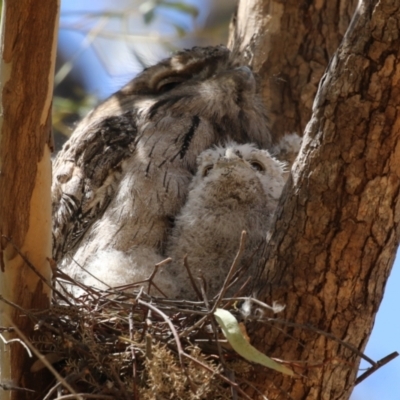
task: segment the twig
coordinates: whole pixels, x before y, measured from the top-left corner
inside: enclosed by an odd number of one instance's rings
[[[190,280],[193,288],[194,289],[199,300],[202,300],[202,295],[198,288],[196,284],[193,276],[189,267],[187,259],[188,258],[187,253],[184,257],[183,262],[188,274]]]
[[[385,365],[390,362],[394,359],[399,356],[399,352],[393,352],[375,363],[375,365],[374,365],[356,379],[355,384],[355,386],[362,382],[372,374]]]
[[[240,293],[241,294],[244,289],[248,284],[250,281],[254,280],[254,277],[249,276],[236,292],[235,292],[233,297],[237,297]]]
[[[233,372],[228,368],[224,358],[220,342],[218,336],[218,330],[214,315],[211,312],[208,300],[205,291],[204,285],[202,285],[201,288],[204,302],[206,306],[210,311],[210,321],[212,326],[219,357],[221,365],[222,365],[224,373],[231,382],[235,382],[231,377]],[[235,386],[231,386],[231,391],[233,400],[237,399],[237,391]]]
[[[179,337],[184,337],[186,336],[194,330],[198,328],[209,318],[210,314],[211,313],[206,313],[208,314],[203,317],[192,326],[188,328],[184,331],[179,334]]]
[[[44,400],[50,400],[50,395],[51,397],[53,393],[61,386],[61,382],[57,382],[49,391],[45,396],[43,399]]]
[[[131,343],[130,347],[132,359],[132,368],[133,384],[133,388],[132,388],[134,396],[133,397],[135,400],[138,399],[137,382],[137,363],[135,351],[135,347]],[[133,344],[134,334],[134,316],[133,309],[129,314],[128,318],[129,328],[129,336]]]
[[[79,394],[78,396],[71,386],[54,368],[47,360],[45,356],[38,351],[27,338],[17,326],[13,324],[11,320],[7,315],[3,313],[3,316],[8,322],[15,330],[20,337],[27,345],[30,349],[36,356],[50,371],[55,377],[58,380],[62,383],[65,388],[75,395],[73,398],[83,399]]]
[[[161,316],[164,320],[169,326],[172,333],[175,339],[178,351],[178,355],[181,366],[184,370],[183,358],[182,360],[182,354],[184,354],[181,343],[180,342],[179,336],[175,328],[170,319],[167,315],[157,308],[151,304],[139,299],[137,303],[141,304],[150,309]]]
[[[154,269],[151,275],[146,281],[148,281],[149,285],[148,286],[148,293],[150,293],[150,290],[152,285],[165,297],[167,297],[158,287],[153,281],[153,279],[157,273],[159,268],[171,262],[173,260],[170,258],[168,258],[164,260],[156,264],[155,263]]]
[[[183,361],[182,356],[183,355],[185,354],[182,348],[178,333],[177,332],[169,317],[160,310],[155,307],[152,305],[141,300],[138,300],[139,303],[144,305],[161,316],[167,324],[168,324],[173,335],[177,346],[178,354],[179,359],[182,370],[184,371],[189,380],[190,385],[193,392],[196,393],[196,390],[194,385],[190,378]]]
[[[97,394],[92,394],[80,393],[78,394],[71,394],[60,396],[54,399],[55,400],[73,400],[78,398],[79,399],[102,399],[106,400],[110,399],[111,400],[115,400],[114,396],[103,395]]]
[[[214,315],[211,311],[208,299],[206,295],[205,287],[204,286],[204,282],[202,282],[201,289],[203,300],[208,310],[210,310],[210,320],[212,327],[218,352],[220,362],[222,366],[225,375],[231,382],[235,383],[234,379],[232,379],[232,375],[234,378],[234,373],[228,367],[225,361],[220,342],[218,336],[218,330]],[[237,400],[238,396],[237,388],[233,385],[231,385],[231,392],[233,400]]]
[[[97,276],[93,274],[88,270],[84,267],[77,261],[73,258],[73,262],[80,267],[83,271],[96,280],[100,283],[109,288],[111,288],[111,286],[107,284],[107,283],[98,278]],[[78,282],[73,279],[71,279],[74,283]],[[85,285],[82,286],[86,287]],[[69,278],[71,278],[70,276]]]
[[[243,378],[242,377],[242,381],[250,387],[255,391],[257,392],[260,397],[264,400],[268,400],[268,398],[253,384],[247,380]]]
[[[152,342],[153,338],[152,338],[151,334],[147,333],[145,337],[145,355],[146,359],[151,360],[153,359],[152,346]]]
[[[332,334],[311,326],[303,324],[296,323],[280,319],[270,318],[263,319],[251,318],[248,319],[255,321],[259,321],[276,322],[290,327],[294,327],[301,328],[313,331],[331,339],[337,342],[353,352],[360,357],[374,366],[377,363],[364,354],[354,346],[343,341]]]
[[[236,382],[232,382],[231,380],[220,373],[217,372],[205,364],[190,355],[186,353],[183,353],[183,355],[195,363],[212,373],[219,377],[219,378],[233,387],[247,399],[250,400],[254,400],[246,394],[240,387]]]
[[[18,310],[23,314],[27,315],[28,316],[34,320],[37,320],[32,313],[24,309],[15,303],[12,302],[6,299],[2,296],[0,294],[0,301],[1,301]],[[14,327],[13,328],[14,330]]]
[[[2,334],[0,334],[0,338],[3,342],[6,346],[7,345],[13,342],[19,342],[26,350],[30,358],[32,358],[32,354],[29,348],[21,339],[17,338],[12,339],[8,340],[6,340]]]
[[[120,390],[124,396],[122,396],[126,399],[129,399],[130,397],[128,394],[124,384],[121,380],[116,370],[115,371],[115,366],[111,366],[111,373],[115,380],[119,384]]]
[[[226,277],[223,285],[221,290],[218,295],[216,300],[212,308],[211,313],[214,313],[217,307],[218,307],[221,300],[224,296],[228,288],[228,285],[235,270],[236,269],[242,255],[245,247],[246,239],[247,234],[246,231],[242,231],[240,240],[240,244],[239,249],[232,264]]]
[[[35,393],[35,391],[33,390],[17,386],[12,383],[9,383],[3,382],[1,383],[0,384],[0,388],[4,390],[5,391],[22,391],[26,392]]]
[[[78,373],[72,373],[64,378],[68,383],[73,383],[77,381],[79,379],[86,374],[86,371],[84,370]],[[56,390],[62,386],[62,382],[58,381],[49,391],[45,396],[43,399],[44,400],[50,400],[50,399],[52,395]]]
[[[90,295],[93,300],[95,299],[94,294],[98,293],[86,285],[85,285],[80,282],[75,280],[68,275],[66,274],[62,271],[58,269],[57,270],[57,274],[59,278],[58,281],[58,285],[63,288],[64,292],[69,295],[69,297],[73,299],[75,302],[79,300],[81,300],[72,295],[70,291],[66,289],[63,285],[63,283],[66,283],[68,285],[73,285],[78,287],[84,291],[85,291],[87,295]],[[67,282],[60,282],[60,279],[65,279]],[[74,262],[83,269],[77,262],[73,259]],[[81,297],[84,295],[80,296]]]
[[[228,369],[226,365],[225,360],[223,356],[222,349],[219,341],[218,334],[218,330],[214,317],[211,313],[211,310],[210,313],[210,320],[215,338],[217,346],[219,356],[221,364],[223,367],[225,372]],[[201,287],[203,298],[207,308],[210,310],[209,303],[206,295],[204,286],[202,285]]]
[[[26,264],[43,282],[45,284],[51,289],[55,292],[65,301],[70,305],[72,305],[68,300],[67,298],[62,295],[62,293],[57,290],[54,286],[50,284],[47,280],[37,269],[30,261],[20,250],[14,243],[11,238],[8,237],[2,234],[2,238],[6,239],[10,243],[20,256]]]

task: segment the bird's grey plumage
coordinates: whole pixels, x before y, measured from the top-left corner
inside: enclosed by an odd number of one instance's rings
[[[78,264],[83,265],[100,251],[114,250],[131,254],[137,248],[153,251],[160,256],[164,255],[166,236],[185,200],[189,183],[196,169],[196,158],[205,149],[231,138],[240,143],[253,142],[266,149],[271,145],[265,110],[257,91],[255,79],[249,68],[237,66],[226,47],[218,46],[182,51],[146,70],[90,113],[79,125],[57,156],[54,165],[52,193],[53,205],[53,256],[60,266],[79,279]]]
[[[199,156],[197,173],[190,186],[187,200],[176,220],[174,228],[167,247],[167,254],[174,260],[168,270],[172,277],[171,281],[179,283],[175,296],[188,299],[195,297],[195,292],[183,263],[184,256],[188,255],[188,265],[194,275],[202,276],[208,286],[208,296],[215,296],[221,288],[239,247],[240,237],[243,230],[247,231],[247,242],[241,261],[241,266],[250,266],[245,277],[255,277],[257,270],[257,251],[264,244],[285,180],[283,176],[284,165],[272,157],[267,150],[259,150],[254,145],[230,143],[225,146],[207,150]],[[241,279],[234,288],[238,289],[245,279]]]

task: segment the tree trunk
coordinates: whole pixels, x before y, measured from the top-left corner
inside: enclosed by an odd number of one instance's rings
[[[51,113],[53,82],[58,23],[59,2],[54,0],[41,0],[39,8],[37,0],[5,0],[3,4],[2,18],[1,99],[2,114],[0,121],[0,160],[1,164],[0,187],[0,220],[1,246],[0,293],[3,298],[25,309],[40,309],[49,306],[50,290],[27,265],[16,249],[26,257],[47,280],[51,280],[51,269],[46,258],[51,256],[51,201],[50,197],[51,177]],[[31,362],[26,351],[20,343],[15,342],[8,345],[0,344],[0,383],[7,383],[6,388],[19,387],[35,390],[43,384],[38,378],[29,373]],[[0,300],[0,327],[16,326],[28,337],[33,328],[28,318],[15,309]],[[8,390],[4,391],[0,389],[0,399],[19,399],[32,398],[32,394],[22,390]],[[8,340],[18,335],[4,333]]]
[[[372,329],[374,321],[395,256],[399,241],[400,199],[400,39],[398,29],[400,17],[400,3],[389,0],[373,1],[363,0],[360,4],[342,43],[332,59],[316,95],[311,119],[306,128],[303,145],[282,198],[277,214],[275,228],[266,252],[265,284],[262,288],[259,297],[269,303],[276,301],[287,306],[279,317],[300,324],[305,324],[327,332],[363,351]],[[254,343],[267,354],[286,360],[297,360],[300,367],[292,366],[300,375],[293,379],[258,368],[253,381],[269,399],[346,399],[350,396],[360,358],[342,345],[322,335],[299,326],[292,328],[278,325],[283,331],[271,327],[251,325],[249,331]]]
[[[287,133],[296,132],[301,134],[310,118],[312,105],[320,80],[330,59],[340,44],[357,4],[357,0],[304,1],[300,3],[296,0],[283,1],[275,0],[241,0],[232,23],[228,46],[243,60],[252,66],[253,70],[260,75],[262,92],[270,116],[272,133],[276,139]]]

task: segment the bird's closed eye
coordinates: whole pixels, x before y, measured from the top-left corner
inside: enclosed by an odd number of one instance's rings
[[[187,76],[171,76],[164,79],[163,79],[157,84],[156,88],[159,93],[164,93],[169,91],[176,87],[187,80]]]
[[[257,171],[262,172],[266,171],[265,170],[265,166],[261,163],[258,161],[254,161],[254,160],[249,162],[252,168]]]
[[[208,165],[203,169],[202,176],[205,177],[206,177],[213,168],[213,165]]]

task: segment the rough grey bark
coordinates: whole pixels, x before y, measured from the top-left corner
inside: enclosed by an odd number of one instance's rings
[[[319,82],[331,57],[339,46],[357,4],[357,0],[303,1],[291,0],[287,1],[273,0],[241,0],[235,17],[232,22],[229,43],[229,47],[248,63],[261,78],[262,93],[270,115],[272,132],[277,138],[288,132],[302,133],[310,118],[312,105]]]
[[[399,35],[400,5],[392,0],[370,1],[366,0],[361,2],[344,40],[332,59],[316,96],[311,119],[306,128],[302,150],[292,170],[292,176],[282,196],[274,231],[266,253],[267,258],[265,280],[259,296],[267,302],[277,301],[286,305],[286,310],[278,317],[301,324],[307,324],[330,333],[362,351],[367,343],[399,242],[400,204],[399,200],[400,178],[400,39]],[[250,336],[256,345],[268,354],[286,360],[299,360],[292,365],[300,375],[295,379],[273,374],[262,368],[256,370],[254,381],[269,399],[347,399],[350,395],[360,359],[354,353],[324,336],[300,327],[290,328],[279,325],[285,332],[269,327],[250,325]]]

